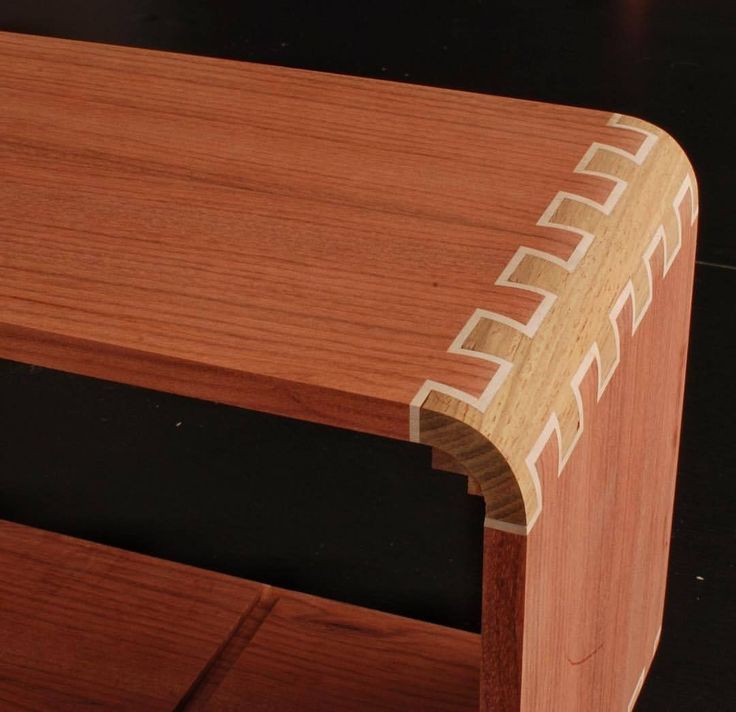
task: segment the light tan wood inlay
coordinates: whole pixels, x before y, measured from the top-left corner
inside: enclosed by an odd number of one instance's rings
[[[191,668],[175,676],[182,691],[194,676],[200,692],[183,692],[192,708],[325,709],[474,709],[480,681],[480,710],[519,712],[626,709],[636,703],[662,619],[686,357],[697,213],[696,183],[684,153],[666,133],[638,119],[584,109],[228,61],[0,33],[0,357],[426,444],[436,466],[468,475],[469,490],[486,499],[481,638],[312,599],[260,592],[235,634],[232,624],[244,611],[217,604],[201,612],[219,619],[216,636],[192,647]],[[23,601],[8,582],[7,596],[21,607],[11,622],[35,620],[42,635],[8,637],[20,659],[46,639],[47,621],[26,615],[54,562],[40,562]],[[54,686],[23,683],[37,674],[25,663],[3,677],[17,699]],[[96,582],[71,597],[111,610]],[[128,659],[133,679],[153,653],[135,645]],[[218,659],[204,680],[198,672],[214,656]],[[193,586],[216,584],[217,577],[203,576]],[[23,570],[21,552],[5,556]],[[85,638],[85,621],[69,635]],[[146,581],[159,576],[146,564]],[[359,665],[346,652],[360,650]],[[111,651],[121,636],[107,637]]]
[[[633,305],[632,333],[636,331],[652,300],[652,254],[662,246],[665,276],[682,245],[684,220],[694,225],[698,215],[695,183],[687,158],[674,141],[661,130],[641,120],[615,114],[608,123],[622,131],[640,133],[641,143],[635,152],[594,141],[574,172],[607,180],[611,188],[603,202],[568,192],[557,192],[536,225],[576,233],[580,241],[566,260],[537,249],[520,247],[495,284],[537,293],[541,301],[525,323],[481,308],[474,313],[447,351],[490,361],[498,366],[483,392],[475,396],[444,383],[428,380],[413,399],[411,431],[413,439],[445,451],[476,483],[486,499],[486,526],[526,535],[541,513],[543,495],[535,462],[550,437],[556,436],[559,456],[558,473],[562,471],[585,427],[579,384],[595,361],[599,377],[597,395],[600,400],[621,358],[618,316],[628,299]]]

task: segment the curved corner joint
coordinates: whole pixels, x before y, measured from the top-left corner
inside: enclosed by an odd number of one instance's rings
[[[527,535],[541,511],[541,494],[538,486],[533,480],[533,473],[525,468],[514,469],[500,451],[479,428],[482,420],[482,413],[471,406],[464,407],[464,420],[460,418],[455,399],[432,390],[420,406],[415,406],[416,427],[414,434],[417,441],[442,451],[453,459],[474,482],[485,500],[486,512],[485,526],[520,535]]]
[[[593,401],[601,399],[621,359],[620,329],[629,327],[633,336],[649,308],[654,287],[654,264],[663,264],[663,279],[685,241],[694,239],[697,219],[697,189],[692,169],[682,149],[660,129],[641,120],[614,114],[601,129],[601,140],[592,143],[573,171],[579,175],[580,194],[557,191],[536,223],[535,244],[521,245],[494,282],[501,288],[537,293],[542,299],[524,322],[498,312],[477,308],[448,347],[450,353],[486,361],[496,365],[482,393],[469,394],[441,381],[426,380],[411,403],[410,438],[447,453],[476,482],[486,502],[486,526],[524,535],[530,532],[542,509],[539,462],[548,447],[557,452],[556,475],[561,476],[586,427],[585,409],[593,405],[584,398],[584,380],[595,377],[597,388]],[[541,250],[548,230],[567,231],[576,241],[568,256]],[[620,318],[625,305],[631,304],[632,321],[627,327]],[[601,198],[601,185],[607,185],[607,193]]]

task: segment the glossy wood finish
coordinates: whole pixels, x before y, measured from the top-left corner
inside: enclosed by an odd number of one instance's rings
[[[687,161],[672,140],[642,121],[594,112],[354,79],[4,34],[0,48],[4,56],[2,132],[6,178],[3,183],[2,356],[423,442],[444,448],[474,476],[488,503],[488,525],[527,531],[542,509],[538,475],[530,461],[556,429],[562,467],[581,432],[574,383],[593,343],[603,388],[620,358],[608,315],[626,289],[637,292],[645,310],[651,276],[646,253],[661,218],[669,265],[683,230],[661,214],[674,198],[696,200]],[[413,409],[409,434],[407,404]]]
[[[561,474],[585,430],[585,415],[579,387],[593,366],[597,372],[597,399],[601,399],[622,359],[620,315],[627,303],[635,310],[628,330],[636,330],[646,317],[653,298],[656,251],[664,260],[657,273],[666,274],[679,254],[684,240],[691,238],[697,214],[695,182],[683,151],[661,131],[640,121],[615,115],[607,123],[625,135],[638,135],[639,146],[629,151],[620,144],[592,143],[573,171],[594,181],[579,194],[559,190],[536,222],[538,226],[574,235],[578,241],[574,250],[564,259],[550,251],[522,244],[495,282],[513,292],[537,294],[541,299],[522,321],[495,310],[477,309],[449,348],[450,352],[488,361],[496,367],[481,393],[461,391],[449,381],[428,381],[416,396],[416,439],[448,452],[477,483],[487,502],[487,525],[518,533],[529,533],[542,510],[543,491],[536,462],[548,441],[555,437]],[[604,180],[608,189],[593,198],[594,188]]]
[[[419,87],[166,54],[5,34],[0,42],[2,161],[2,354],[7,357],[402,438],[408,437],[408,405],[427,378],[441,379],[471,393],[484,389],[493,365],[446,351],[477,306],[487,305],[522,320],[538,299],[533,293],[496,286],[494,280],[513,256],[523,232],[526,245],[564,253],[576,246],[576,235],[534,226],[549,200],[561,189],[578,192],[592,183],[572,170],[593,141],[613,142],[632,150],[640,137],[608,126],[606,114]],[[594,195],[607,191],[607,181],[598,181]]]
[[[4,166],[0,278],[0,353],[5,357],[420,442],[446,453],[436,461],[469,476],[469,489],[485,498],[487,539],[481,700],[486,709],[616,709],[632,704],[652,656],[660,618],[677,447],[697,206],[696,183],[685,154],[662,130],[631,117],[312,73],[6,35],[0,38]],[[299,612],[285,604],[273,608],[297,619]],[[345,693],[338,684],[329,694],[340,700]]]
[[[361,710],[471,710],[477,707],[479,636],[268,587],[0,521],[0,638],[0,707],[5,711],[63,712],[92,707],[114,710],[209,711],[277,709],[284,712],[328,709]]]
[[[434,626],[312,597],[277,591],[267,616],[242,652],[219,672],[216,665],[211,672],[217,682],[185,708],[188,712],[211,710],[234,712],[241,710],[299,710],[305,712],[324,710],[344,710],[348,712],[367,710],[411,710],[433,712],[470,712],[478,707],[479,664],[480,644],[477,635]]]
[[[203,674],[258,599],[258,585],[0,521],[0,709],[5,711],[70,712],[91,708],[114,710],[172,711]]]
[[[590,435],[582,439],[560,476],[555,439],[551,439],[540,455],[539,468],[546,501],[539,524],[526,539],[487,529],[486,540],[483,681],[489,710],[632,710],[659,643],[664,600],[687,349],[695,226],[685,232],[682,253],[665,278],[661,277],[665,254],[661,249],[653,254],[654,294],[650,313],[633,335],[634,310],[628,304],[619,315],[622,361],[604,395],[598,400],[595,367],[581,381],[581,399]],[[524,631],[514,651],[523,650],[522,674],[513,666],[514,657],[494,655],[499,636],[512,637],[514,628],[499,623],[495,605],[502,599],[507,615]]]

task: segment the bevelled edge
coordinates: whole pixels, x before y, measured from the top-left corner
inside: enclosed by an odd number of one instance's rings
[[[528,535],[542,512],[542,490],[536,462],[555,434],[559,477],[584,431],[584,412],[580,384],[595,363],[597,374],[597,400],[601,399],[621,360],[620,317],[625,305],[631,303],[631,334],[635,334],[651,304],[654,290],[653,255],[661,247],[664,279],[686,240],[695,236],[698,213],[697,182],[684,150],[665,132],[648,122],[614,113],[606,125],[641,137],[635,152],[611,144],[592,142],[573,172],[612,183],[607,198],[601,202],[580,194],[557,191],[535,225],[543,230],[567,230],[577,236],[577,244],[566,259],[521,244],[494,284],[538,294],[541,301],[525,323],[483,308],[476,309],[448,348],[450,353],[484,359],[496,366],[483,392],[474,395],[437,380],[426,380],[410,405],[410,439],[447,452],[475,482],[486,500],[485,526],[520,535]],[[545,343],[553,344],[558,358],[543,357]]]

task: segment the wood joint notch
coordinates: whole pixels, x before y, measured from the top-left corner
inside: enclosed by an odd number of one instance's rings
[[[684,240],[694,239],[698,211],[696,183],[688,159],[675,141],[660,129],[644,121],[615,114],[607,124],[627,138],[627,146],[593,142],[573,171],[598,183],[604,178],[611,187],[603,200],[561,191],[555,194],[537,222],[535,235],[545,237],[550,230],[566,230],[576,236],[576,245],[566,260],[538,248],[520,246],[496,280],[496,285],[538,294],[542,299],[525,323],[486,309],[477,308],[447,351],[493,362],[496,367],[482,394],[468,394],[440,380],[425,381],[412,402],[410,421],[411,439],[445,452],[471,478],[486,501],[486,526],[518,534],[528,534],[542,511],[542,489],[537,468],[538,458],[555,435],[559,476],[585,430],[581,382],[595,365],[597,372],[597,399],[601,398],[620,361],[620,327],[636,331],[651,304],[653,292],[653,266],[661,264],[664,279]],[[630,300],[632,324],[622,327],[619,317]]]

